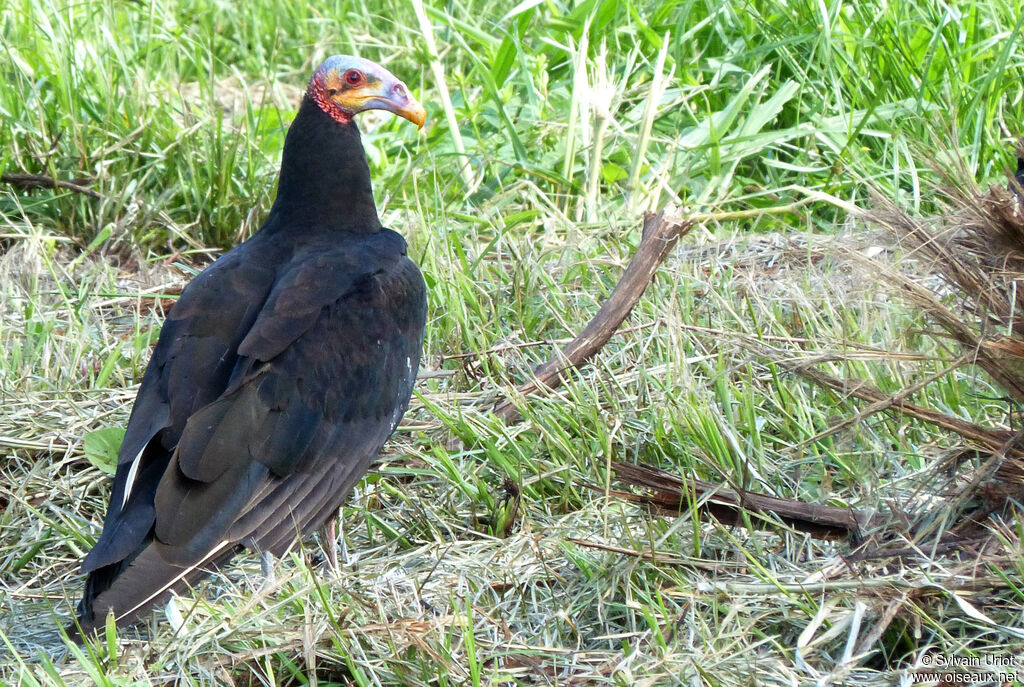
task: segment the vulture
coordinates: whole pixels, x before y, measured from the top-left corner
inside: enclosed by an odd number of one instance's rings
[[[67,630],[76,641],[104,626],[109,613],[120,627],[139,621],[150,608],[193,585],[243,549],[279,556],[297,539],[330,519],[381,449],[407,409],[420,360],[427,309],[424,281],[400,234],[382,226],[374,202],[369,169],[354,116],[367,109],[387,110],[422,127],[427,114],[401,81],[376,63],[351,56],[332,56],[315,70],[285,141],[275,202],[264,224],[254,235],[219,258],[189,283],[169,313],[142,380],[121,447],[102,534],[81,565],[87,577],[76,620]]]

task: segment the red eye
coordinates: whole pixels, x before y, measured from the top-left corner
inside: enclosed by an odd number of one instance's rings
[[[357,70],[350,70],[345,73],[344,78],[346,82],[350,85],[356,85],[360,83],[363,79],[362,73]]]

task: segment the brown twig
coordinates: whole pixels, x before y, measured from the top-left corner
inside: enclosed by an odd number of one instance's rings
[[[562,384],[561,373],[581,366],[602,348],[625,319],[642,296],[658,268],[674,245],[694,224],[692,220],[684,220],[669,208],[656,213],[646,213],[641,242],[615,289],[584,329],[560,351],[534,371],[534,379],[517,387],[516,395],[527,395],[556,388]],[[522,417],[510,398],[498,402],[493,410],[494,414],[507,424],[513,424]]]
[[[483,351],[478,352],[472,351],[441,356],[440,361],[442,363],[452,360],[462,360],[475,359],[481,356],[504,352],[514,350],[539,346],[559,344],[571,341],[571,339],[545,339],[540,340],[512,343],[503,343]]]
[[[1006,430],[990,428],[905,401],[897,395],[889,394],[862,380],[841,379],[807,366],[804,361],[795,360],[779,351],[760,347],[758,354],[820,386],[830,388],[841,394],[848,395],[875,404],[875,412],[884,411],[903,414],[956,433],[990,452],[1005,450],[1007,455],[1024,456],[1021,450],[1006,446],[1015,434]]]
[[[793,446],[791,450],[797,450],[817,443],[846,429],[859,424],[876,414],[890,409],[895,406],[899,406],[909,397],[939,379],[969,362],[970,356],[965,355],[952,362],[951,364],[890,396],[873,401],[868,407],[854,415],[834,424],[827,429]]]
[[[642,489],[646,493],[614,492],[615,496],[629,500],[647,503],[663,511],[676,514],[696,508],[709,513],[722,522],[729,524],[758,526],[760,520],[765,522],[764,530],[778,525],[755,515],[761,513],[774,515],[782,522],[802,532],[827,539],[859,537],[867,530],[888,522],[888,518],[848,508],[815,504],[757,493],[735,490],[701,480],[687,479],[649,465],[612,462],[611,466],[618,480]],[[749,518],[744,516],[752,513],[756,516]]]
[[[992,536],[988,533],[986,536],[965,538],[953,535],[942,539],[929,545],[893,548],[889,546],[867,548],[853,552],[845,556],[845,560],[851,563],[865,561],[896,559],[929,558],[953,552],[958,552],[977,547],[981,548],[993,542]]]
[[[77,178],[69,181],[55,179],[47,175],[23,173],[5,173],[0,176],[0,183],[6,183],[23,189],[42,188],[60,188],[84,194],[97,199],[104,199],[103,195],[96,191],[85,186],[92,183],[96,180],[88,177]]]
[[[712,572],[720,572],[723,566],[716,562],[708,562],[689,559],[646,551],[638,551],[633,549],[605,544],[573,537],[569,537],[567,541],[582,547],[597,549],[650,561],[661,564],[687,566]]]
[[[570,343],[573,339],[568,338],[562,339],[549,339],[511,343],[502,343],[483,351],[475,352],[473,351],[440,356],[441,363],[451,360],[460,360],[475,359],[481,356],[509,351],[540,346]],[[660,323],[662,319],[658,318],[654,321],[632,327],[617,330],[616,333],[623,334],[639,331],[653,327]]]

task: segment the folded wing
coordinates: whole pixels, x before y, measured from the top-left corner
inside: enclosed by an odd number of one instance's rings
[[[243,546],[278,553],[333,513],[370,464],[405,411],[418,366],[426,309],[423,278],[404,254],[404,240],[387,230],[356,242],[311,244],[276,271],[228,255],[196,279],[173,310],[142,383],[125,439],[103,535],[82,566],[90,574],[78,621],[87,629],[101,623],[109,610],[123,623],[129,622],[173,591],[192,584]]]

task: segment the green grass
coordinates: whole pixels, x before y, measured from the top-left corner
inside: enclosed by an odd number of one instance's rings
[[[839,547],[784,531],[757,533],[694,517],[661,518],[604,495],[610,460],[644,461],[681,474],[831,505],[919,507],[942,491],[933,477],[956,439],[899,416],[878,416],[825,438],[814,438],[863,405],[815,387],[750,352],[753,341],[825,354],[856,345],[921,354],[912,360],[871,352],[823,363],[824,370],[896,392],[941,369],[957,356],[915,312],[842,251],[872,252],[888,240],[849,218],[843,203],[869,207],[872,188],[918,213],[934,210],[935,169],[959,156],[977,179],[1003,184],[1014,137],[1024,131],[1022,5],[1005,0],[961,3],[675,2],[434,2],[422,7],[437,49],[430,51],[414,3],[336,0],[320,3],[14,0],[0,7],[0,171],[92,178],[102,200],[66,191],[0,188],[0,680],[26,685],[415,684],[793,684],[832,675],[833,684],[890,684],[931,650],[950,655],[1011,655],[1022,647],[1021,520],[1002,524],[1003,551],[977,567],[927,555],[899,566],[843,564]],[[64,661],[53,632],[81,588],[76,565],[99,531],[110,483],[83,455],[82,437],[99,428],[124,424],[168,298],[213,255],[256,230],[270,206],[284,133],[310,72],[325,55],[351,51],[387,64],[425,103],[430,118],[423,132],[385,115],[361,118],[382,217],[406,237],[431,289],[424,374],[403,428],[343,512],[347,561],[336,577],[320,570],[316,544],[292,555],[271,589],[261,589],[253,560],[244,560],[179,604],[188,632],[176,637],[160,612],[151,645],[124,636]],[[486,411],[554,351],[551,344],[576,334],[610,293],[639,240],[640,212],[669,203],[709,217],[675,251],[620,332],[592,363],[551,396],[519,400],[525,422],[505,428]],[[914,402],[985,424],[1010,424],[1002,391],[966,367],[915,393]],[[573,539],[657,555],[632,556],[577,544]],[[513,511],[504,480],[521,490]],[[439,96],[437,74],[443,73],[451,100]],[[807,202],[810,190],[837,200]],[[466,450],[445,448],[456,435]]]

